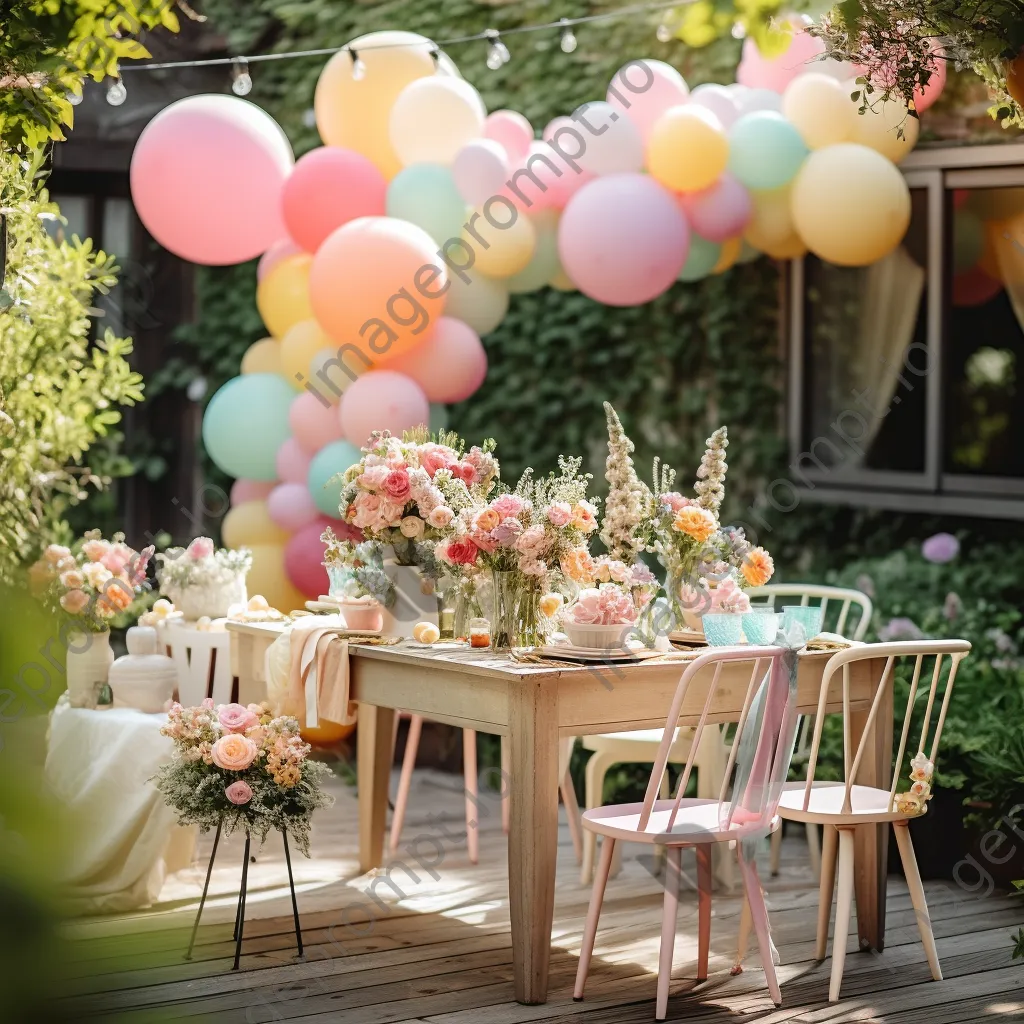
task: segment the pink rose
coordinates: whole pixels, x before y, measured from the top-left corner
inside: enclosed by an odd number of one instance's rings
[[[442,529],[448,526],[454,517],[454,513],[452,509],[444,505],[439,505],[432,509],[427,518],[429,525],[437,529]]]
[[[382,482],[381,489],[392,503],[403,505],[408,500],[410,492],[410,483],[408,471],[404,469],[396,469],[389,472]]]
[[[663,505],[667,505],[674,514],[682,509],[690,505],[691,501],[677,492],[664,492],[660,497],[660,501]]]
[[[237,780],[224,789],[225,794],[228,800],[233,804],[237,806],[241,806],[250,802],[253,796],[253,792],[249,784],[242,780]]]
[[[500,546],[509,547],[513,546],[523,531],[522,523],[516,518],[509,517],[500,522],[490,533],[491,538],[497,542]]]
[[[539,577],[545,575],[548,570],[545,562],[536,558],[528,557],[524,557],[520,562],[520,571],[526,575]]]
[[[427,472],[432,479],[437,471],[448,466],[451,461],[450,457],[442,446],[434,445],[425,445],[420,448],[419,457],[420,467]]]
[[[466,538],[459,540],[448,541],[447,550],[447,557],[454,564],[470,565],[475,563],[478,555],[478,549],[472,540]]]
[[[202,699],[200,706],[205,709],[213,709],[215,706],[213,699],[209,697]]]
[[[547,540],[543,527],[536,525],[530,527],[523,532],[516,543],[516,549],[527,555],[538,557],[547,545]]]
[[[476,469],[471,462],[464,460],[452,466],[453,475],[460,479],[468,485],[473,484],[476,478]]]
[[[218,711],[218,719],[223,730],[229,733],[243,733],[248,729],[258,724],[259,716],[247,707],[234,703],[221,706]]]
[[[82,552],[89,561],[97,562],[101,561],[111,547],[107,541],[99,539],[92,539],[84,543],[82,547]],[[46,554],[49,560],[51,550],[57,546],[51,545]],[[56,550],[64,551],[65,555],[69,553],[66,548],[60,548]]]
[[[186,554],[191,558],[197,560],[212,556],[214,552],[214,545],[212,539],[205,537],[197,537],[191,541],[186,550]]]
[[[128,561],[128,555],[123,552],[113,548],[100,558],[100,563],[113,574],[117,575],[123,572]]]
[[[497,513],[502,520],[511,517],[516,517],[522,512],[524,505],[522,500],[517,496],[513,494],[503,494],[490,503],[490,508]]]
[[[494,539],[489,531],[474,530],[471,534],[472,542],[480,549],[487,553],[491,553],[497,549],[498,545],[498,541]]]
[[[213,745],[211,753],[213,762],[220,768],[230,771],[242,771],[249,767],[258,756],[258,747],[251,739],[238,733],[229,733],[220,737]]]
[[[557,528],[565,527],[572,519],[572,511],[570,505],[565,502],[556,502],[550,506],[547,512],[548,521]]]
[[[71,589],[60,597],[60,604],[63,609],[71,614],[75,615],[80,613],[86,608],[89,603],[89,597],[83,590],[77,589]]]

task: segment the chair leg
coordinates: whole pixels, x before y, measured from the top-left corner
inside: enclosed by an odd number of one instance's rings
[[[908,827],[905,822],[894,823],[894,831],[913,905],[921,937],[933,979],[941,982],[942,976],[924,892]]]
[[[476,731],[468,729],[463,729],[465,805],[468,850],[470,862],[475,865],[479,858],[479,826],[477,752]]]
[[[836,1002],[839,998],[845,960],[852,905],[854,881],[854,832],[852,828],[843,828],[839,830],[838,877],[838,887],[837,906],[834,933],[831,976],[829,992],[829,1002]]]
[[[821,867],[821,852],[817,826],[812,823],[806,823],[806,834],[808,846],[810,866],[815,877],[820,879]]]
[[[662,844],[655,844],[653,852],[653,865],[656,873],[660,873],[663,867],[668,847]],[[667,770],[663,776],[659,788],[659,799],[668,799],[671,794],[669,778]]]
[[[775,970],[775,950],[771,939],[769,920],[760,881],[755,863],[746,861],[741,850],[739,861],[754,930],[758,940],[758,944],[769,993],[776,1006],[781,1005],[781,994]]]
[[[596,937],[596,934],[610,867],[616,841],[607,835],[603,840],[600,859],[594,879],[584,931],[573,997],[574,1001],[582,1001]]]
[[[780,822],[779,828],[772,833],[770,839],[770,872],[772,877],[778,876],[780,871],[781,851],[783,835],[783,826]]]
[[[673,845],[667,849],[663,905],[663,914],[657,985],[656,1008],[656,1020],[664,1021],[667,1015],[667,1005],[670,989],[677,921],[679,887],[681,871],[681,859],[682,847]]]
[[[838,843],[838,832],[833,826],[826,824],[823,828],[823,840],[820,869],[819,902],[816,943],[816,960],[821,961],[826,958],[830,916],[834,895],[836,871],[836,859]]]
[[[392,855],[397,852],[403,826],[422,727],[423,719],[418,715],[411,715],[400,778],[394,809],[389,837],[389,849]]]
[[[589,810],[600,806],[602,802],[604,778],[607,772],[616,762],[610,755],[598,751],[592,754],[585,767],[585,808]],[[594,877],[594,868],[597,838],[597,834],[588,829],[583,834],[583,856],[581,870],[581,883],[585,885],[590,884]]]
[[[507,836],[510,826],[510,801],[509,797],[511,773],[511,757],[508,737],[502,736],[500,741],[501,759],[501,766],[504,784],[501,805],[503,831]]]
[[[708,969],[710,942],[713,876],[711,844],[705,843],[696,846],[698,889],[699,930],[697,979],[702,982],[708,978]]]
[[[560,787],[562,801],[565,807],[570,835],[578,864],[582,864],[583,848],[583,839],[580,818],[580,812],[571,775],[567,768]]]
[[[731,973],[735,975],[743,971],[742,963],[747,951],[750,933],[753,925],[749,901],[746,896],[746,891],[744,886],[740,918],[738,930],[736,960]]]

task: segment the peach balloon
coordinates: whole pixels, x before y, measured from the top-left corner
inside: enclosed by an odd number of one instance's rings
[[[290,236],[308,252],[315,252],[330,233],[343,224],[362,216],[383,216],[385,211],[387,183],[381,171],[366,157],[354,151],[336,147],[322,147],[306,154],[298,160],[284,185],[282,193],[282,213]]]
[[[863,113],[858,112],[859,101],[847,100],[854,112],[853,132],[850,140],[875,150],[894,163],[898,163],[908,155],[916,144],[920,129],[920,120],[910,114],[906,102],[896,95],[883,101],[881,92],[870,90],[867,98],[870,105]],[[855,92],[863,92],[864,87],[852,80],[844,87],[847,97]]]
[[[501,145],[507,153],[511,163],[516,163],[525,159],[529,153],[531,144],[534,140],[534,131],[528,119],[520,113],[512,110],[497,110],[488,115],[484,124],[483,134],[485,138],[493,140]]]
[[[293,325],[284,335],[279,343],[280,349],[281,374],[295,390],[302,391],[310,378],[312,360],[323,349],[330,346],[330,340],[315,319],[308,319]]]
[[[648,142],[655,123],[668,109],[685,103],[689,96],[688,86],[680,73],[673,66],[658,60],[646,58],[630,61],[618,70],[610,83],[606,97],[608,103],[625,113],[627,117],[636,127],[644,143]]]
[[[262,499],[243,502],[230,508],[221,523],[221,534],[224,545],[231,548],[250,547],[256,544],[278,544],[287,540],[288,534],[270,518],[267,508],[267,501]]]
[[[349,387],[342,397],[339,410],[340,420],[345,437],[352,445],[364,445],[374,430],[388,430],[399,438],[405,430],[429,422],[429,404],[421,386],[404,374],[389,370],[373,370],[364,374]]]
[[[709,109],[695,105],[672,107],[662,115],[655,124],[649,139],[647,151],[647,166],[652,177],[669,189],[680,192],[689,192],[708,188],[717,180],[725,169],[729,158],[729,143],[720,121]]]
[[[272,522],[292,534],[320,518],[320,513],[306,485],[297,483],[282,483],[276,487],[267,498],[267,509]]]
[[[430,339],[410,353],[391,362],[388,368],[405,374],[421,386],[429,401],[450,404],[465,400],[479,388],[486,376],[487,358],[478,334],[465,322],[446,316],[440,318],[435,331]]]
[[[240,369],[241,374],[265,373],[282,374],[281,363],[280,343],[273,338],[264,338],[254,343],[247,349],[242,358]]]
[[[389,135],[391,143],[403,166],[419,163],[451,164],[459,150],[468,142],[482,134],[486,113],[483,101],[474,87],[461,78],[435,76],[417,80],[407,85],[396,99],[389,116]]]
[[[272,244],[260,258],[257,265],[257,282],[261,281],[270,271],[275,266],[283,259],[303,252],[302,247],[298,246],[291,238],[285,237],[278,240]]]
[[[447,268],[437,254],[437,244],[421,227],[393,218],[360,218],[336,230],[323,244],[313,259],[309,288],[316,320],[335,341],[349,348],[346,364],[357,368],[365,363],[381,364],[424,342],[443,311],[448,281]]]
[[[238,505],[246,502],[263,500],[267,498],[276,485],[276,482],[259,481],[244,479],[236,479],[230,488],[230,505]]]
[[[430,52],[435,47],[429,39],[414,33],[398,31],[382,31],[359,37],[349,43],[350,50],[341,50],[327,62],[317,82],[314,98],[314,108],[318,130],[325,145],[351,149],[369,158],[389,180],[402,166],[389,140],[388,123],[390,112],[399,94],[412,81],[434,75],[435,66]],[[354,54],[358,56],[366,70],[359,79],[353,75]]]
[[[817,73],[806,73],[795,78],[787,87],[783,95],[781,112],[798,130],[806,145],[813,150],[840,142],[848,141],[854,136],[856,108],[852,105],[847,87],[828,75]]]
[[[310,302],[310,277],[312,258],[309,254],[299,254],[282,260],[258,283],[256,296],[257,308],[266,327],[275,338],[281,339],[291,327],[300,322],[311,318],[313,314]]]
[[[284,482],[293,483],[304,483],[307,478],[311,454],[305,450],[295,437],[291,437],[281,444],[277,451],[275,463],[278,479]]]
[[[336,409],[332,405],[326,404],[316,395],[307,391],[295,397],[289,409],[289,423],[294,437],[307,453],[314,454],[331,441],[343,439]]]
[[[779,189],[768,191],[755,191],[750,193],[752,202],[752,215],[744,234],[745,240],[752,246],[775,258],[782,258],[780,253],[788,248],[796,232],[791,211],[790,200],[791,185]]]
[[[160,111],[144,128],[133,151],[130,173],[132,197],[137,213],[150,234],[165,248],[184,259],[210,266],[240,263],[260,255],[285,234],[280,212],[280,192],[294,162],[291,147],[279,125],[257,105],[231,95],[207,94],[181,98]]]

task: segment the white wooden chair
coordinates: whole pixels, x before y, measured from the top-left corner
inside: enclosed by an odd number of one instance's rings
[[[712,883],[711,852],[713,844],[737,842],[741,871],[772,999],[778,1005],[782,1000],[775,974],[767,910],[749,842],[764,836],[779,825],[776,809],[788,769],[796,727],[795,692],[785,660],[796,654],[779,647],[714,648],[687,664],[678,683],[643,802],[586,810],[582,827],[604,836],[587,916],[573,998],[582,1001],[595,941],[602,902],[616,845],[622,840],[667,847],[667,863],[655,1018],[662,1021],[666,1015],[676,927],[682,848],[693,847],[697,855],[699,896],[698,979],[707,979],[710,942]],[[683,797],[704,729],[719,715],[725,692],[736,700],[742,693],[742,713],[717,799]],[[694,711],[701,709],[690,750],[674,799],[658,799],[683,704]],[[736,661],[752,666],[748,679],[744,667],[720,680],[724,666]],[[734,767],[738,770],[732,800],[725,798]]]
[[[746,590],[747,594],[755,604],[767,604],[775,610],[794,604],[808,606],[813,602],[821,607],[823,615],[823,630],[833,632],[856,641],[862,641],[872,618],[873,606],[870,598],[862,592],[854,589],[815,584],[771,584]],[[799,722],[793,764],[798,765],[807,763],[810,737],[814,724],[813,716],[802,716]],[[820,872],[820,851],[817,827],[809,824],[806,830],[811,867],[817,877]],[[773,876],[779,873],[783,832],[780,828],[771,836],[770,867]],[[850,624],[850,610],[856,613],[856,620]]]
[[[196,706],[209,696],[217,704],[231,703],[234,683],[230,665],[230,634],[223,630],[215,631],[200,630],[179,622],[169,622],[159,633],[175,665],[178,678],[178,700],[184,706]]]
[[[839,652],[830,659],[824,673],[805,782],[789,784],[783,794],[778,811],[784,818],[823,826],[824,834],[817,933],[817,959],[825,959],[829,922],[836,877],[836,854],[838,846],[838,891],[829,1000],[838,1001],[842,981],[854,883],[854,831],[855,826],[892,822],[920,933],[933,978],[940,981],[942,977],[921,880],[908,828],[908,813],[894,809],[897,791],[910,790],[910,760],[920,751],[934,764],[958,665],[972,647],[965,640],[924,640],[864,645]],[[894,686],[895,659],[914,657],[914,669],[891,780],[888,789],[856,784],[858,775],[885,690]],[[815,777],[827,696],[832,677],[842,671],[844,780],[840,782],[815,782]],[[881,680],[869,711],[861,740],[854,746],[851,719],[850,666],[860,660],[886,658]],[[922,685],[922,667],[925,657],[935,657],[930,684]],[[949,664],[943,685],[943,666],[948,656]]]

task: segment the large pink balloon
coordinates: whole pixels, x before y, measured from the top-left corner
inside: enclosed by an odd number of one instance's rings
[[[522,175],[517,178],[515,168],[509,177],[515,179],[521,193],[535,204],[529,207],[516,195],[513,200],[521,207],[532,213],[540,209],[562,209],[574,193],[597,176],[574,161],[580,150],[578,136],[582,136],[585,147],[587,131],[566,116],[554,118],[544,129],[544,139],[531,143],[529,159],[519,162],[518,167],[531,170],[534,177],[546,188],[543,192],[530,177]]]
[[[300,444],[296,438],[291,437],[281,444],[277,451],[275,464],[278,477],[282,482],[297,483],[304,483],[307,479],[311,456]]]
[[[655,122],[668,108],[685,103],[689,95],[689,90],[681,74],[669,64],[655,59],[632,60],[618,70],[609,86],[606,99],[609,103],[624,112],[638,129],[644,142],[648,141]]]
[[[306,484],[288,482],[277,485],[267,499],[267,511],[270,518],[275,524],[292,533],[296,532],[319,518],[320,514]]]
[[[681,195],[680,202],[692,229],[706,240],[717,243],[742,234],[752,216],[752,203],[747,189],[726,171],[718,181],[708,189]]]
[[[276,482],[268,482],[243,479],[236,479],[232,485],[230,491],[230,503],[232,507],[251,501],[265,500],[276,486]]]
[[[306,154],[298,160],[282,191],[282,213],[290,236],[307,251],[314,253],[333,230],[361,216],[385,216],[387,183],[382,173],[367,157],[353,151],[337,147],[321,147]]]
[[[516,164],[526,158],[534,138],[533,128],[525,116],[513,110],[497,110],[488,115],[485,121],[483,134],[484,138],[491,139],[501,144],[509,156],[510,162]]]
[[[484,138],[468,141],[455,156],[451,170],[456,186],[463,200],[474,207],[480,207],[493,196],[501,192],[508,178],[509,168],[508,154],[501,144],[491,139]]]
[[[279,262],[286,258],[303,252],[302,246],[297,245],[291,238],[285,237],[273,243],[260,258],[257,265],[257,282],[261,281]]]
[[[477,333],[463,321],[450,317],[440,317],[433,336],[408,354],[393,361],[388,367],[405,374],[421,386],[429,402],[449,404],[463,401],[477,390],[485,378],[487,369],[487,356]]]
[[[136,209],[147,230],[161,245],[180,257],[200,264],[221,265],[240,263],[260,255],[286,233],[280,211],[281,190],[294,162],[290,144],[278,124],[264,110],[245,100],[228,95],[210,94],[180,98],[156,115],[139,136],[131,161],[131,192]]]
[[[314,599],[329,592],[329,580],[326,570],[322,564],[326,547],[319,537],[330,522],[326,519],[318,519],[299,530],[285,545],[284,554],[285,570],[289,579],[296,588],[308,598]]]
[[[363,446],[374,430],[387,430],[399,438],[404,431],[420,424],[429,424],[429,403],[422,387],[405,374],[389,370],[371,370],[361,375],[343,393],[339,408],[340,420],[345,437],[352,445]]]
[[[815,70],[814,61],[826,51],[822,40],[816,38],[797,28],[786,51],[776,58],[766,58],[761,54],[755,41],[749,36],[744,42],[741,60],[736,72],[737,82],[744,86],[755,89],[767,89],[781,94],[793,79],[804,72]]]
[[[645,174],[604,175],[585,185],[568,203],[559,221],[558,248],[563,268],[581,292],[600,302],[617,306],[637,305],[649,301],[666,290],[675,280],[685,264],[689,247],[689,230],[685,217],[674,196]]]
[[[308,391],[304,391],[293,400],[289,409],[289,423],[294,437],[308,453],[314,454],[330,442],[343,438],[336,409],[330,404]]]

